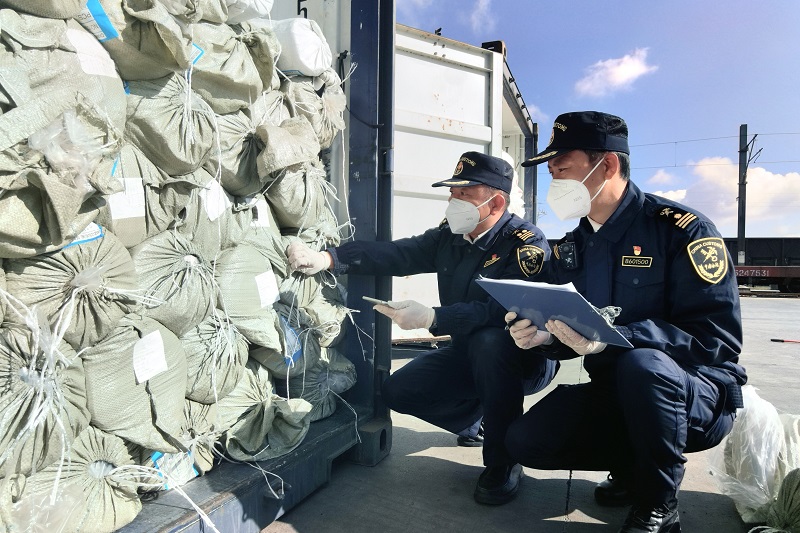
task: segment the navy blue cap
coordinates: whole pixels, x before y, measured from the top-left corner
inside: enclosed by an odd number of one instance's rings
[[[509,193],[511,192],[514,171],[511,165],[503,159],[478,152],[471,151],[463,154],[460,158],[453,173],[452,178],[434,183],[432,187],[464,187],[482,184]]]
[[[628,129],[624,120],[617,116],[595,111],[584,111],[561,114],[556,118],[548,145],[543,151],[520,164],[524,167],[536,165],[573,150],[581,150],[630,153],[628,143]]]

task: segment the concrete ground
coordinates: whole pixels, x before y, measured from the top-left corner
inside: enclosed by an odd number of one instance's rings
[[[456,447],[455,436],[412,417],[393,412],[393,440],[390,456],[372,468],[339,461],[334,462],[331,481],[265,529],[263,533],[380,532],[388,533],[416,531],[441,533],[470,531],[493,532],[521,531],[583,533],[617,531],[628,511],[624,508],[603,508],[594,503],[592,493],[594,485],[606,476],[600,472],[543,471],[527,469],[517,498],[505,506],[489,507],[475,503],[472,496],[476,480],[482,469],[480,448]],[[775,343],[772,338],[800,340],[800,299],[748,297],[742,299],[745,344],[741,362],[748,369],[749,383],[757,388],[759,395],[784,413],[800,414],[800,343]],[[722,494],[707,466],[712,450],[688,455],[687,468],[679,499],[683,531],[690,533],[745,533],[752,527],[742,522],[730,498]],[[556,383],[576,383],[588,379],[574,360],[562,366]],[[540,394],[527,398],[527,406],[540,399]],[[393,369],[401,367],[408,360],[394,360]]]

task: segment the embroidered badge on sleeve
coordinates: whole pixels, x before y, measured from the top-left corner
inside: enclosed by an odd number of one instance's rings
[[[724,277],[728,270],[728,262],[726,248],[722,239],[715,237],[707,237],[691,242],[687,248],[691,262],[699,276],[704,280],[712,284],[716,284]]]
[[[523,274],[528,277],[538,274],[542,269],[545,255],[544,250],[536,246],[530,245],[524,245],[517,249],[517,255],[518,263]]]

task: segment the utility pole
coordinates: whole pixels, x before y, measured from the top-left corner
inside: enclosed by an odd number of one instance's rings
[[[738,265],[745,265],[745,228],[746,206],[746,188],[747,166],[748,161],[747,153],[748,149],[747,136],[747,124],[741,124],[740,129],[739,158],[739,185],[738,208],[738,228],[737,235]]]
[[[761,148],[754,154],[752,153],[757,135],[757,133],[749,143],[747,140],[747,124],[741,124],[740,128],[739,171],[738,223],[737,239],[738,257],[738,265],[744,265],[746,260],[745,249],[745,226],[746,204],[746,195],[747,173],[749,164],[757,159],[761,152]]]

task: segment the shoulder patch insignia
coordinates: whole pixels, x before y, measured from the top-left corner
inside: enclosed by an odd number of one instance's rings
[[[536,235],[534,232],[527,229],[521,228],[517,228],[513,233],[513,235],[523,241],[526,241],[532,237]]]
[[[685,229],[694,221],[698,218],[695,214],[688,212],[681,212],[669,207],[663,207],[659,212],[659,217],[664,217],[669,221],[674,223],[674,225],[680,228]]]
[[[541,272],[544,262],[545,254],[544,250],[536,246],[530,245],[525,245],[517,249],[517,257],[519,266],[523,274],[527,277],[535,275]]]
[[[691,242],[687,247],[689,257],[696,272],[702,279],[712,284],[716,284],[724,277],[728,270],[728,262],[726,248],[724,242],[721,238],[713,237],[707,237]]]

